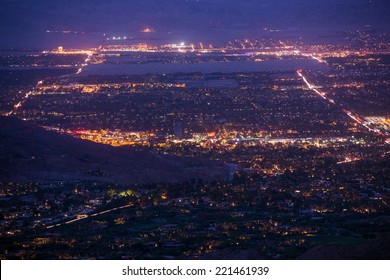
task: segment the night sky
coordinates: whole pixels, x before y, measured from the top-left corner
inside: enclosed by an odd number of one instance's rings
[[[278,36],[310,36],[360,28],[388,29],[390,25],[390,1],[386,0],[263,0],[172,0],[168,1],[154,0],[51,0],[1,0],[0,19],[0,48],[44,48],[53,47],[59,44],[70,47],[96,46],[103,38],[103,33],[107,36],[130,36],[139,41],[147,39],[153,41],[201,41],[214,42],[247,37],[272,36],[279,32]],[[139,31],[147,27],[152,28],[154,32],[146,35]]]

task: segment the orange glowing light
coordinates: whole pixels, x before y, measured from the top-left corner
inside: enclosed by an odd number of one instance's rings
[[[148,27],[144,29],[141,31],[144,33],[151,33],[155,31],[151,28]]]

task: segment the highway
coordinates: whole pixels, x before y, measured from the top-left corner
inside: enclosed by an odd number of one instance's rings
[[[375,128],[371,128],[367,122],[365,121],[355,113],[353,113],[340,105],[337,105],[335,101],[331,98],[328,97],[327,94],[319,90],[317,86],[309,82],[307,78],[303,75],[303,71],[298,69],[297,73],[302,79],[309,89],[316,93],[319,96],[330,103],[341,108],[344,113],[345,114],[351,119],[360,125],[364,127],[369,131],[381,136],[385,136],[381,131]]]
[[[12,115],[23,106],[26,101],[34,94],[35,89],[40,88],[38,87],[44,83],[44,80],[41,80],[37,82],[37,83],[33,88],[32,90],[25,94],[25,95],[19,102],[14,105],[12,110],[8,112],[3,114],[5,116],[10,116]],[[84,62],[75,74],[77,75],[81,74],[81,73],[88,64],[90,61],[93,55],[93,52],[90,52]],[[70,75],[65,75],[61,77],[65,77]]]
[[[52,225],[46,227],[46,229],[50,229],[56,227],[58,227],[64,225],[69,224],[83,220],[88,219],[86,218],[94,217],[107,214],[117,210],[124,209],[134,206],[133,204],[127,204],[129,205],[119,206],[121,207],[116,207],[106,210],[92,214],[91,215],[85,214],[77,218],[70,220],[64,221],[66,222],[59,223]]]

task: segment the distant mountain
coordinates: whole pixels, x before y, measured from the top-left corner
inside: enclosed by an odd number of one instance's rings
[[[92,34],[130,35],[136,37],[140,36],[139,31],[147,27],[152,27],[156,32],[147,36],[154,38],[182,39],[191,41],[202,40],[208,41],[217,40],[230,40],[236,37],[270,35],[262,32],[264,28],[273,29],[284,29],[296,31],[300,34],[308,30],[336,29],[341,30],[353,28],[361,28],[367,25],[386,28],[390,28],[390,1],[386,0],[242,0],[113,0],[50,0],[1,0],[0,19],[0,33],[2,40],[0,47],[19,43],[23,43],[27,46],[37,42],[38,37],[43,45],[55,39],[60,40],[65,44],[77,39],[72,37],[73,31],[81,32]],[[54,33],[45,34],[46,31],[64,31],[72,31],[62,37]],[[78,43],[82,45],[88,39],[86,35],[77,35]]]
[[[186,181],[195,178],[201,178],[206,180],[223,179],[225,175],[225,168],[223,164],[208,160],[189,158],[179,158],[171,156],[160,155],[149,152],[135,152],[125,147],[118,148],[79,139],[49,131],[27,122],[11,117],[0,117],[0,182],[16,181],[33,182],[67,181],[74,180],[90,180],[106,182],[131,183]]]

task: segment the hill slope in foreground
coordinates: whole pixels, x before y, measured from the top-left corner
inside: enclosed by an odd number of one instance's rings
[[[222,163],[196,158],[181,158],[155,154],[151,152],[135,152],[126,147],[117,148],[75,138],[68,135],[61,135],[16,118],[8,117],[0,117],[0,181],[37,182],[88,180],[107,182],[128,183],[171,182],[183,181],[195,178],[201,178],[207,180],[214,180],[223,179],[225,174],[225,168]]]
[[[376,239],[371,240],[367,240],[367,242],[360,244],[337,244],[319,245],[309,250],[297,258],[303,260],[386,260],[390,259],[390,234],[384,234]]]

